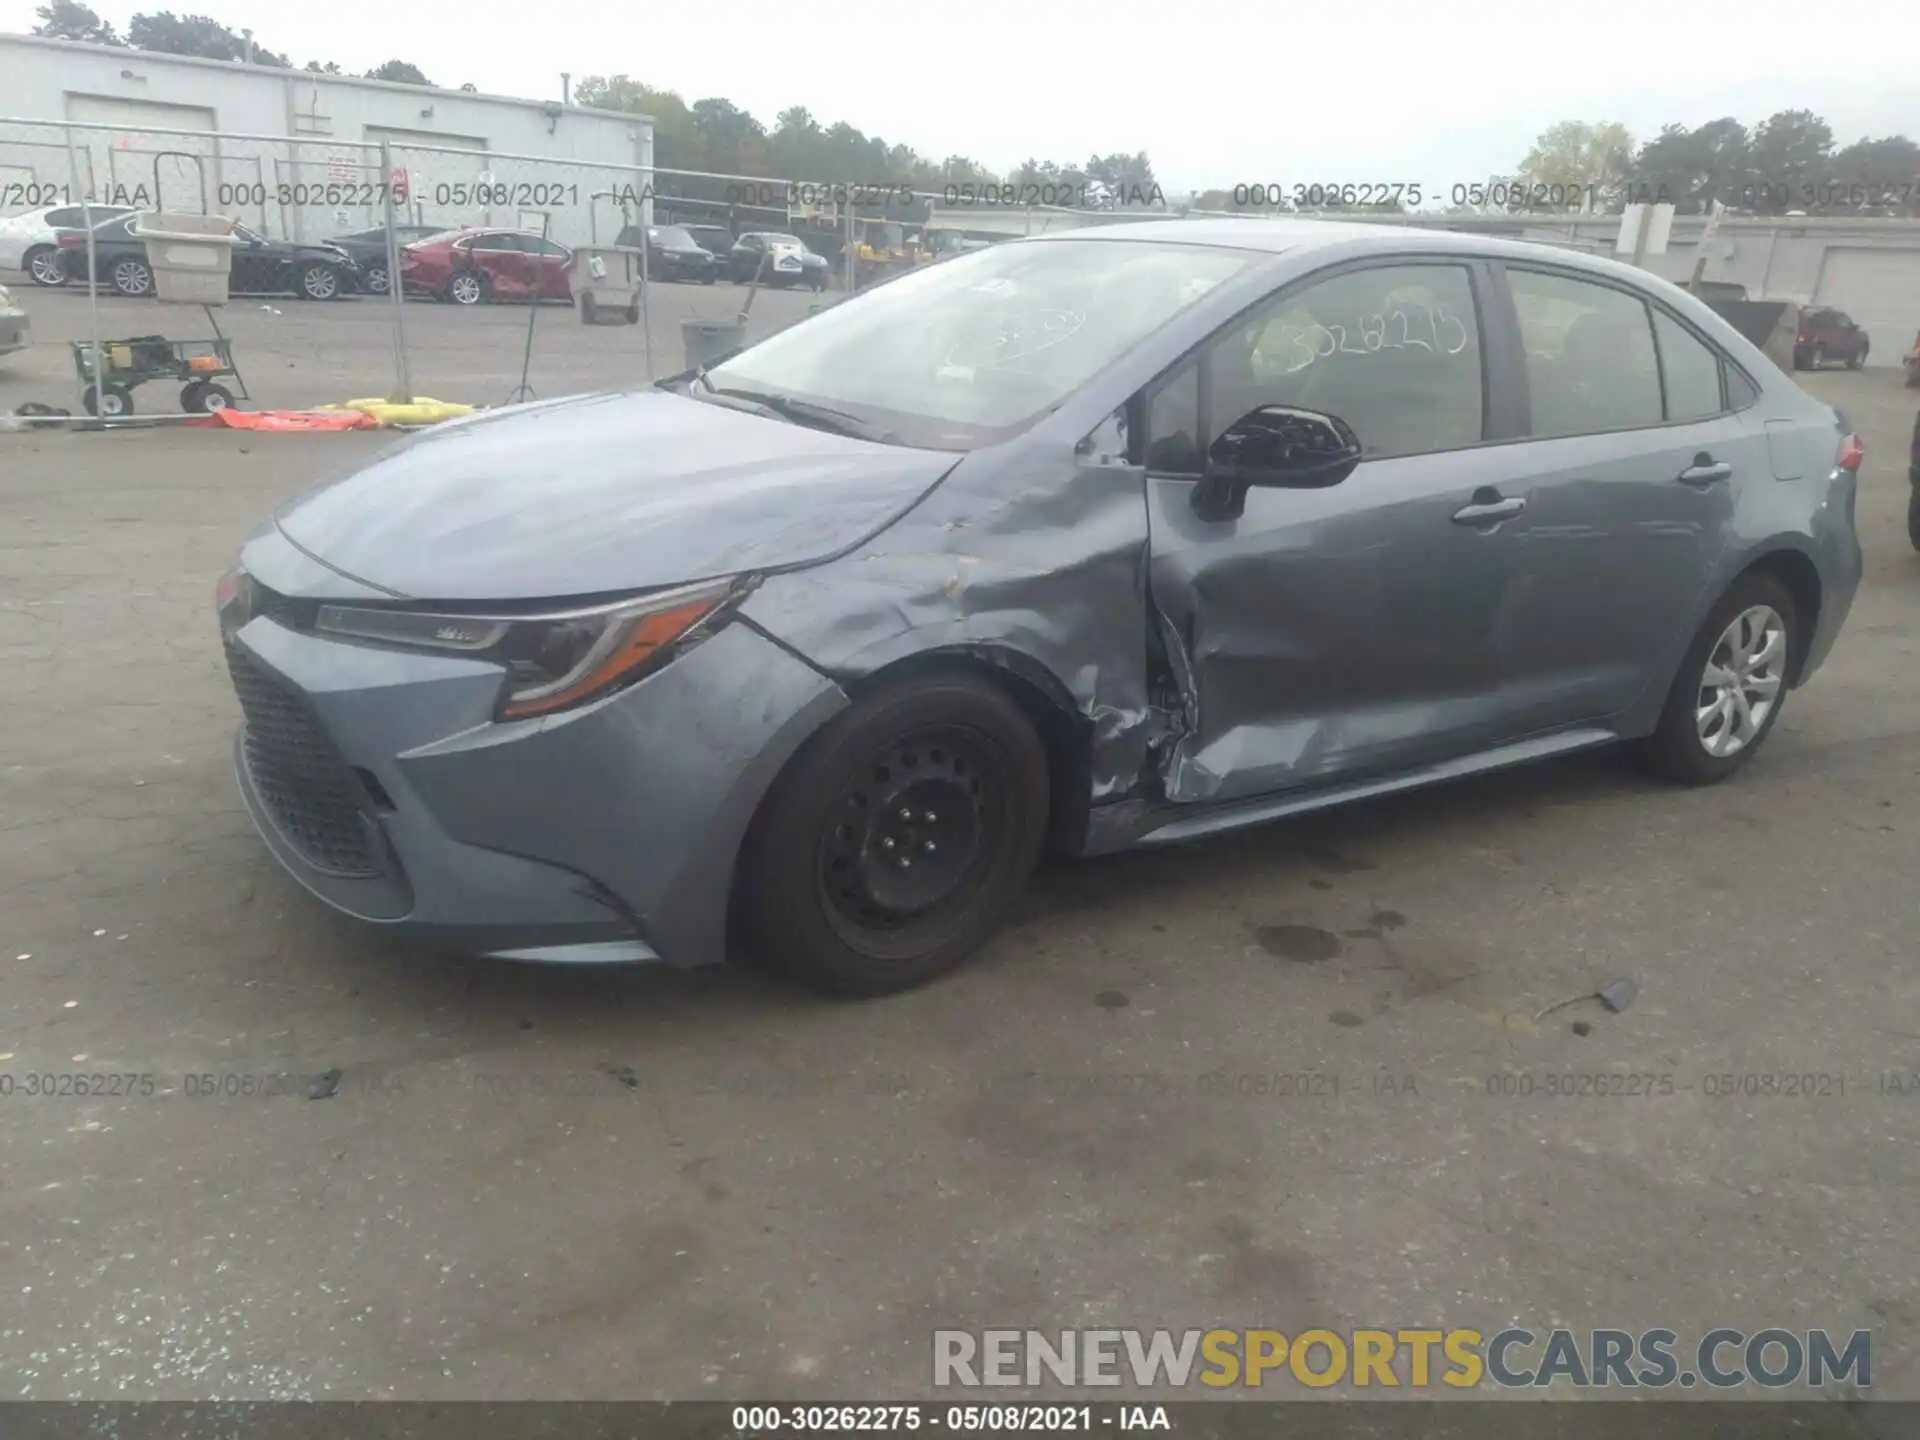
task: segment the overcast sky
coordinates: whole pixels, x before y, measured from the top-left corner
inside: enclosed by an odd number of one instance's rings
[[[1842,145],[1867,134],[1920,133],[1920,78],[1909,43],[1920,31],[1914,0],[1696,6],[1640,0],[1577,8],[1478,0],[1441,5],[1352,0],[1307,9],[1246,0],[968,0],[963,4],[826,0],[667,5],[608,0],[456,10],[381,0],[333,0],[321,5],[247,5],[228,0],[162,0],[146,5],[108,2],[94,7],[120,30],[138,8],[209,14],[301,64],[313,58],[361,71],[393,57],[414,62],[436,83],[539,98],[559,98],[560,74],[621,72],[692,99],[724,95],[771,127],[778,110],[796,104],[936,158],[962,153],[1003,172],[1030,155],[1080,163],[1092,152],[1146,150],[1169,192],[1255,182],[1410,181],[1432,191],[1514,168],[1539,130],[1558,119],[1621,120],[1640,138],[1671,121],[1695,124],[1729,113],[1749,124],[1781,108],[1812,108],[1830,121]],[[36,0],[0,0],[0,31],[30,31]]]

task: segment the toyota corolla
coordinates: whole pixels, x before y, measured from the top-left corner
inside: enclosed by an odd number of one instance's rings
[[[1458,234],[1308,222],[1149,223],[1019,241],[924,269],[655,388],[519,406],[422,435],[289,504],[253,536],[219,591],[220,628],[245,720],[236,742],[240,786],[264,840],[294,877],[339,909],[443,946],[526,960],[703,962],[749,953],[841,993],[890,992],[942,973],[985,941],[1045,848],[1083,855],[1190,839],[1373,795],[1621,741],[1680,782],[1718,781],[1749,762],[1839,633],[1861,575],[1853,504],[1860,447],[1845,425],[1693,297],[1631,268],[1556,249]]]

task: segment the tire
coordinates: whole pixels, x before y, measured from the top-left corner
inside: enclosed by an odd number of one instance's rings
[[[1742,575],[1712,609],[1687,650],[1655,731],[1641,746],[1641,759],[1657,774],[1687,784],[1713,783],[1727,778],[1748,761],[1769,735],[1785,702],[1789,679],[1804,643],[1792,596],[1778,578],[1763,571]],[[1738,656],[1731,648],[1737,633],[1741,640],[1778,632],[1777,654],[1771,644],[1762,649],[1763,663],[1751,666],[1750,680],[1769,679],[1772,687],[1766,710],[1755,725],[1741,727],[1725,709],[1725,688],[1706,683],[1710,660],[1723,673]],[[1712,708],[1720,711],[1718,718],[1709,720],[1701,699],[1712,688],[1723,692]],[[1751,717],[1757,686],[1741,686],[1741,706]],[[1756,630],[1763,611],[1772,617]],[[1739,742],[1733,749],[1720,748],[1730,739]]]
[[[47,288],[57,288],[66,284],[68,277],[61,252],[53,246],[36,246],[29,250],[22,259],[22,267],[34,283]]]
[[[134,257],[125,257],[113,262],[109,271],[109,278],[115,290],[126,297],[139,298],[151,295],[154,290],[153,275],[145,260]]]
[[[330,301],[338,298],[342,289],[339,273],[333,266],[318,262],[302,265],[296,276],[295,292],[298,299],[313,301]]]
[[[91,384],[83,390],[83,405],[89,415],[102,416],[112,418],[134,414],[134,406],[131,392],[123,387],[108,385],[103,388],[100,398],[101,404],[97,406],[95,390]]]
[[[1849,370],[1859,370],[1864,366],[1869,352],[1867,348],[1863,347],[1847,359],[1846,365]]]
[[[365,293],[376,295],[387,295],[389,290],[389,277],[385,264],[381,263],[362,270],[362,285]]]
[[[911,989],[959,965],[988,937],[1031,874],[1048,827],[1049,779],[1046,751],[1021,709],[1006,693],[983,679],[958,673],[905,679],[874,690],[829,721],[790,762],[760,809],[743,850],[735,898],[739,932],[752,956],[828,994],[875,996]],[[925,868],[907,874],[916,858]]]
[[[188,413],[211,413],[230,408],[234,397],[225,387],[211,381],[195,381],[184,387],[181,393],[181,408]]]
[[[1920,486],[1915,486],[1910,489],[1909,502],[1907,512],[1907,527],[1910,543],[1916,551],[1920,551]]]
[[[486,297],[487,287],[484,275],[479,272],[470,270],[457,272],[449,279],[446,289],[446,298],[453,303],[462,306],[471,306],[479,304]]]

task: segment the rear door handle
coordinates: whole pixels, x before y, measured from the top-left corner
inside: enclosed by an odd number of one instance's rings
[[[1526,507],[1526,501],[1522,496],[1470,504],[1453,514],[1452,519],[1456,524],[1469,525],[1483,525],[1495,523],[1521,514]]]
[[[1695,457],[1694,464],[1680,472],[1677,478],[1681,483],[1701,487],[1729,480],[1733,472],[1733,466],[1727,462],[1716,462],[1708,455],[1703,453]]]

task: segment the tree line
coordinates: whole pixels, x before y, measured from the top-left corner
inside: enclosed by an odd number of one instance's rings
[[[1612,212],[1631,202],[1673,203],[1680,214],[1707,214],[1717,202],[1733,214],[1920,214],[1920,144],[1903,135],[1859,139],[1838,147],[1830,124],[1809,110],[1782,110],[1751,126],[1726,116],[1692,128],[1672,123],[1642,143],[1616,122],[1563,121],[1542,132],[1513,177],[1533,185],[1572,187],[1593,194],[1596,209]]]
[[[50,0],[35,11],[39,22],[32,31],[33,35],[117,46],[152,52],[255,64],[277,68],[293,69],[289,56],[255,42],[249,33],[238,32],[211,18],[199,15],[176,15],[170,10],[132,15],[124,37],[81,0]],[[417,65],[395,58],[355,77],[429,86],[433,84]],[[303,68],[309,73],[347,75],[336,62],[308,61]],[[460,87],[472,91],[471,84]]]

